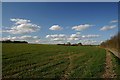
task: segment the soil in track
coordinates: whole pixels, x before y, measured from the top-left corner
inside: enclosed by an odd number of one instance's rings
[[[75,55],[70,55],[72,54],[68,53],[69,65],[68,65],[64,74],[64,76],[61,76],[63,77],[59,80],[65,80],[69,79],[70,72],[72,68],[72,57],[77,56],[79,55],[73,54]]]
[[[77,54],[72,54],[72,56],[69,52],[68,55],[69,63],[65,71],[63,76],[62,76],[60,80],[69,80],[69,76],[70,76],[73,65],[72,60],[73,62],[73,57],[79,56],[83,56],[80,54],[81,55]]]
[[[113,69],[112,58],[111,54],[107,49],[106,51],[106,62],[105,71],[103,75],[102,74],[102,78],[116,78],[116,74]]]

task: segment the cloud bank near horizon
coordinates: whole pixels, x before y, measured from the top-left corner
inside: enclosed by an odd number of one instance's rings
[[[103,37],[101,36],[103,35],[97,34],[87,34],[85,35],[80,32],[86,30],[89,28],[94,28],[92,27],[96,25],[86,24],[80,24],[77,26],[71,26],[71,28],[74,32],[75,31],[77,32],[72,34],[67,35],[69,34],[60,34],[59,32],[59,34],[56,32],[56,34],[49,34],[44,37],[45,38],[41,38],[38,36],[34,36],[29,34],[34,32],[35,34],[38,30],[39,32],[41,28],[42,27],[32,23],[31,20],[18,18],[12,18],[9,20],[13,22],[13,26],[11,26],[8,30],[8,28],[4,30],[3,28],[2,32],[4,33],[8,33],[9,35],[0,39],[1,40],[24,40],[29,42],[30,43],[41,43],[43,42],[53,44],[62,43],[71,42],[75,43],[73,42],[82,42],[84,44],[97,44],[101,42],[102,41],[97,41],[92,39]],[[49,30],[54,32],[54,31],[62,31],[65,29],[59,25],[54,25],[50,27],[49,26]],[[102,27],[97,31],[101,30],[99,31],[106,31],[111,30],[117,27],[117,25],[112,25],[108,26],[104,26]],[[111,24],[119,22],[117,20],[113,20],[109,22],[111,23]],[[18,36],[19,34],[23,36]],[[26,35],[27,34],[29,35]]]

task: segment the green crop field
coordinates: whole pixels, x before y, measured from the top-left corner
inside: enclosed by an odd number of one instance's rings
[[[106,55],[106,51],[98,46],[70,46],[52,45],[33,44],[15,44],[13,43],[5,44],[6,43],[2,44],[2,63],[3,61],[2,68],[2,74],[3,78],[61,78],[59,79],[66,78],[95,78],[101,77],[105,70],[104,71],[105,64],[106,58],[105,60]]]

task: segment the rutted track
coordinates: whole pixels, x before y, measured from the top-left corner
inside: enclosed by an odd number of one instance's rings
[[[106,62],[105,71],[102,77],[105,78],[115,78],[116,76],[116,74],[114,70],[113,70],[112,57],[109,51],[107,49],[106,52]]]
[[[86,54],[75,54],[71,55],[69,52],[68,55],[69,63],[64,72],[64,74],[61,78],[61,80],[65,80],[70,78],[69,77],[71,73],[73,66],[74,66],[73,61],[74,60],[73,57],[80,57],[81,55],[81,57],[85,55]]]

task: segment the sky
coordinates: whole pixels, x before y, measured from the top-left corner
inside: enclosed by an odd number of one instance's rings
[[[2,0],[2,2],[88,2],[88,0]],[[119,2],[119,0],[89,0],[89,2]]]
[[[104,41],[111,38],[110,37],[115,35],[118,31],[118,3],[116,2],[3,2],[2,5],[2,31],[2,40],[10,39],[11,40],[24,40],[29,42],[30,43],[50,44],[66,43],[69,42],[74,43],[78,43],[80,42],[84,44],[99,44],[103,41]]]

